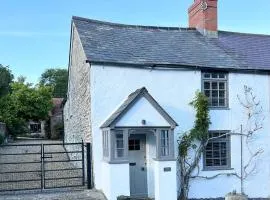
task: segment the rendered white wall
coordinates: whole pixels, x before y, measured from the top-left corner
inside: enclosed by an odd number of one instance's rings
[[[176,121],[180,125],[175,130],[175,147],[177,147],[178,134],[191,129],[193,125],[195,113],[189,103],[194,97],[196,90],[201,90],[201,75],[200,71],[195,71],[157,70],[153,70],[106,66],[101,66],[91,65],[91,116],[93,140],[93,151],[95,182],[97,189],[102,189],[102,136],[100,128],[101,124],[116,110],[127,97],[131,93],[144,86],[149,92],[158,102]],[[254,145],[264,147],[264,152],[257,167],[259,172],[254,176],[248,178],[245,185],[246,193],[251,197],[266,197],[270,195],[270,148],[268,144],[270,137],[269,106],[269,97],[270,93],[269,84],[269,79],[267,75],[258,75],[229,73],[229,110],[211,110],[211,118],[212,124],[210,130],[239,130],[240,124],[244,122],[243,117],[243,113],[237,99],[238,94],[243,94],[243,86],[247,85],[253,88],[264,109],[266,118],[264,123],[264,127],[256,140]],[[240,181],[234,177],[220,176],[212,180],[196,179],[191,181],[190,197],[204,198],[211,197],[221,197],[235,189],[240,190]],[[236,136],[232,136],[231,141],[231,160],[232,170],[220,171],[201,171],[201,175],[211,176],[221,172],[239,172],[240,168],[240,139]],[[121,174],[120,169],[118,174]]]
[[[177,198],[177,190],[176,171],[176,161],[156,161],[154,162],[155,166],[155,200],[176,200]],[[164,171],[164,168],[170,168],[171,171]]]
[[[252,149],[263,148],[264,152],[256,162],[257,164],[256,169],[257,172],[247,178],[244,182],[244,188],[249,197],[269,197],[270,193],[270,149],[268,142],[270,139],[269,104],[269,76],[265,75],[239,74],[235,73],[229,73],[229,110],[211,110],[211,119],[212,123],[210,129],[213,130],[229,130],[240,133],[240,125],[243,124],[245,129],[246,119],[245,120],[246,114],[242,106],[240,106],[237,96],[238,95],[244,100],[244,85],[246,85],[253,88],[253,91],[257,98],[261,102],[261,106],[263,107],[265,119],[263,129],[258,132],[256,137],[252,143]],[[234,189],[240,192],[240,180],[234,176],[229,176],[223,175],[211,180],[199,179],[193,180],[191,183],[190,195],[197,198],[218,197],[224,197],[226,193],[233,191]],[[240,159],[240,136],[231,136],[231,164],[232,170],[210,171],[202,171],[200,175],[209,177],[220,173],[232,173],[236,172],[240,174]],[[244,148],[244,165],[250,157],[247,148]]]
[[[146,136],[146,152],[147,170],[147,177],[148,191],[148,195],[150,198],[154,198],[155,196],[155,166],[154,159],[152,158],[156,158],[156,136],[152,133],[147,133]]]
[[[104,66],[91,65],[91,118],[92,126],[93,150],[95,184],[97,189],[102,189],[102,135],[100,127],[103,122],[116,110],[129,95],[137,89],[145,86],[149,92],[158,102],[180,125],[180,126],[176,128],[175,133],[179,133],[192,127],[194,119],[194,111],[188,104],[193,98],[196,90],[200,89],[201,80],[200,79],[201,75],[199,71],[193,71],[157,70],[142,70],[131,68],[106,67]],[[120,170],[115,174],[121,174]]]
[[[129,196],[130,195],[129,174],[129,165],[128,163],[124,164],[111,164],[104,162],[102,162],[102,180],[101,178],[102,184],[102,189],[104,193],[108,200],[116,200],[118,196],[125,195],[125,196]]]
[[[131,108],[116,124],[116,126],[142,126],[142,120],[146,120],[146,122],[145,126],[170,126],[170,125],[158,112],[145,97],[141,97]]]

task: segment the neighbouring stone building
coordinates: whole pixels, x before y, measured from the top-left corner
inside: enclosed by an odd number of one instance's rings
[[[264,151],[256,164],[257,173],[245,180],[244,189],[249,197],[268,197],[270,193],[270,148],[268,143],[270,135],[270,35],[263,35],[231,32],[218,30],[217,7],[217,0],[195,0],[189,10],[189,28],[127,25],[105,22],[77,17],[72,17],[69,63],[69,78],[67,99],[64,108],[65,142],[92,142],[94,187],[104,192],[108,200],[116,200],[117,196],[149,197],[158,200],[176,200],[180,185],[177,166],[178,140],[181,135],[193,127],[195,116],[195,112],[189,104],[197,91],[202,91],[209,99],[211,122],[209,137],[215,138],[208,145],[201,158],[197,176],[190,181],[189,198],[212,198],[223,197],[234,190],[241,191],[241,183],[238,177],[231,174],[241,174],[240,152],[241,152],[239,136],[230,133],[238,133],[242,124],[246,124],[246,114],[238,99],[244,97],[244,87],[248,86],[252,88],[263,109],[265,118],[263,127],[258,130],[258,137],[253,142],[253,148],[261,147]],[[249,149],[243,146],[243,160],[249,160]],[[222,134],[226,134],[226,137],[216,138]]]

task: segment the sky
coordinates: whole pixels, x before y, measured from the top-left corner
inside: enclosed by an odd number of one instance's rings
[[[68,62],[68,58],[71,20],[72,16],[77,16],[106,21],[129,24],[188,27],[188,19],[187,10],[194,0],[0,0],[0,63],[9,66],[15,76],[23,75],[27,77],[28,82],[37,83],[42,72],[48,68],[67,68]],[[265,34],[270,34],[270,0],[219,0],[218,6],[219,30]]]

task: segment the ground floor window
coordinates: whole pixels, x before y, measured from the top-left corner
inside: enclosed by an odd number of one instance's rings
[[[160,145],[161,151],[161,156],[168,156],[169,154],[169,131],[167,130],[161,130],[161,147]]]
[[[31,123],[30,126],[30,133],[40,133],[41,131],[41,123]]]
[[[103,131],[103,155],[104,157],[108,157],[109,155],[109,132],[110,131],[107,130]]]
[[[210,131],[209,134],[209,141],[206,147],[204,154],[204,168],[207,169],[211,170],[220,169],[227,169],[231,167],[230,164],[230,136],[229,131]]]
[[[120,158],[124,157],[124,140],[123,131],[117,131],[115,135],[115,138],[116,142],[115,143],[116,145],[115,148],[116,146],[115,151],[115,156],[116,158]]]

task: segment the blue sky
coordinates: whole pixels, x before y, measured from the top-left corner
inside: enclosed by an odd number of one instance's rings
[[[26,76],[29,82],[37,82],[40,75],[46,68],[55,67],[67,68],[68,59],[71,15],[115,22],[134,24],[165,26],[174,26],[187,27],[187,10],[194,0],[98,0],[5,0],[0,0],[1,11],[0,16],[0,64],[8,65],[16,76],[21,75]],[[219,29],[240,32],[244,32],[270,34],[270,0],[249,1],[245,0],[219,0]]]

